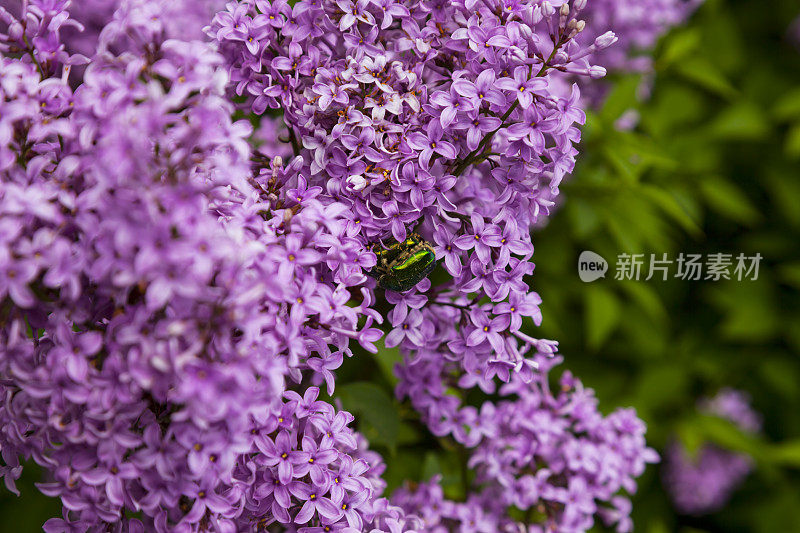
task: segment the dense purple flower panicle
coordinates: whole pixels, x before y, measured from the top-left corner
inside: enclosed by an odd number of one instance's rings
[[[545,353],[536,357],[539,370],[530,384],[518,376],[498,390],[501,399],[474,407],[463,403],[458,396],[445,390],[448,378],[458,371],[441,355],[409,361],[401,372],[400,393],[408,396],[434,434],[442,436],[448,435],[472,451],[468,464],[475,473],[473,484],[474,495],[465,502],[442,502],[440,488],[427,486],[422,492],[433,490],[439,497],[402,492],[395,501],[426,521],[427,531],[439,531],[444,524],[458,524],[457,531],[519,531],[521,526],[508,517],[511,506],[526,511],[535,531],[586,531],[593,526],[596,516],[621,532],[631,530],[630,500],[622,494],[636,492],[635,478],[642,474],[647,463],[658,461],[656,453],[647,447],[644,438],[645,427],[631,409],[619,410],[605,417],[599,412],[594,394],[568,372],[561,374],[558,391],[552,392],[548,384],[548,371],[561,360]],[[465,374],[458,383],[458,391],[488,384]],[[431,374],[440,376],[441,384],[432,380]],[[482,524],[469,530],[472,521]]]
[[[691,515],[702,515],[712,513],[724,507],[733,492],[744,480],[753,468],[753,459],[746,454],[730,452],[710,443],[705,444],[692,456],[679,442],[672,442],[666,449],[663,474],[665,485],[678,512]],[[720,391],[714,398],[700,400],[698,410],[704,414],[718,416],[736,424],[743,432],[756,433],[761,430],[761,416],[750,407],[750,399],[746,393],[727,388]]]
[[[15,56],[22,55],[22,61],[27,63],[34,62],[42,78],[52,75],[57,68],[68,67],[78,64],[85,64],[88,60],[84,55],[74,54],[63,43],[63,35],[71,30],[80,32],[84,29],[80,22],[71,17],[68,9],[70,5],[70,0],[11,0],[0,7],[0,54]]]
[[[351,352],[351,338],[371,350],[377,338],[370,294],[357,292],[374,257],[363,253],[360,242],[349,236],[344,205],[318,198],[320,191],[297,174],[302,162],[250,153],[250,123],[231,121],[232,108],[224,94],[228,79],[220,58],[208,43],[166,40],[157,20],[120,9],[114,16],[114,31],[103,31],[99,47],[108,51],[123,37],[125,52],[96,54],[74,91],[67,82],[72,59],[58,42],[58,24],[50,22],[32,40],[16,37],[12,19],[5,41],[28,46],[28,61],[0,58],[3,76],[0,82],[0,251],[2,318],[0,357],[0,448],[6,485],[13,491],[21,460],[33,459],[52,474],[40,490],[63,501],[65,518],[47,522],[45,530],[107,530],[110,525],[147,531],[239,531],[261,521],[303,524],[367,524],[406,520],[396,509],[375,501],[383,487],[370,472],[381,467],[359,459],[357,436],[347,427],[353,417],[315,399],[317,388],[308,388],[302,398],[286,388],[309,372],[335,386],[329,375]],[[286,486],[279,507],[265,485],[274,477]],[[34,1],[27,21],[39,21]],[[337,490],[337,476],[353,480]],[[126,518],[126,511],[142,513],[139,519]]]
[[[539,321],[538,297],[522,279],[533,271],[530,226],[547,214],[564,176],[572,170],[584,114],[578,106],[578,89],[560,97],[549,86],[574,75],[602,75],[576,40],[584,26],[579,8],[563,2],[514,3],[458,1],[443,3],[349,0],[297,3],[292,7],[282,1],[258,1],[229,2],[227,10],[217,15],[210,29],[228,60],[236,92],[249,98],[246,109],[258,115],[280,107],[296,152],[303,160],[300,174],[323,195],[346,206],[351,236],[361,242],[366,253],[374,244],[401,241],[414,231],[433,244],[451,281],[433,287],[427,279],[405,294],[386,293],[394,307],[388,317],[393,329],[386,338],[387,345],[414,351],[449,343],[461,354],[468,347],[470,372],[508,377],[515,372],[530,378],[529,341],[519,332],[523,316]]]
[[[97,37],[101,42],[110,40],[109,35],[123,35],[130,26],[129,21],[134,20],[145,30],[153,40],[168,38],[187,41],[196,40],[205,40],[203,30],[217,11],[224,8],[225,0],[112,0],[104,2],[93,0],[86,2],[74,0],[71,8],[72,16],[82,23],[84,19],[97,21],[101,13],[105,19],[101,21],[102,26],[96,24],[101,30]],[[78,38],[86,39],[95,37],[89,32],[83,32]],[[105,18],[109,13],[109,6],[113,6],[109,17]]]
[[[633,492],[634,479],[654,456],[643,443],[644,426],[630,410],[599,416],[593,396],[567,373],[556,396],[546,387],[557,344],[522,333],[523,319],[540,324],[539,297],[524,280],[533,270],[530,227],[547,216],[563,178],[573,169],[584,118],[574,77],[601,78],[606,70],[589,59],[613,40],[582,46],[584,1],[464,1],[326,0],[231,2],[210,21],[218,2],[21,0],[0,14],[0,471],[12,492],[25,460],[37,462],[48,474],[40,490],[63,501],[63,517],[46,522],[45,531],[237,531],[265,528],[301,532],[392,532],[434,530],[453,521],[498,530],[516,527],[507,508],[530,509],[537,527],[589,528],[596,516],[629,530],[629,503],[618,491]],[[384,343],[404,353],[397,394],[409,398],[433,433],[469,448],[476,482],[466,502],[443,502],[432,483],[425,501],[411,493],[384,500],[383,461],[350,426],[354,417],[319,399],[320,386],[334,394],[337,369],[357,345],[375,353],[384,319],[373,306],[379,300],[389,303]],[[432,245],[444,271],[401,293],[382,289],[368,275],[377,263],[376,249],[415,234]],[[473,408],[445,389],[479,388],[500,398]]]
[[[539,405],[549,395],[536,368],[555,352],[555,343],[531,338],[520,331],[524,318],[540,323],[539,298],[523,280],[533,269],[529,227],[547,214],[563,177],[572,170],[584,114],[579,106],[577,85],[563,96],[560,89],[571,76],[603,77],[605,70],[587,60],[614,40],[586,49],[576,40],[584,27],[579,3],[489,3],[345,2],[300,2],[291,9],[281,2],[232,2],[211,28],[229,62],[237,93],[248,96],[249,109],[257,114],[280,107],[291,136],[304,140],[294,148],[306,161],[301,173],[353,212],[355,233],[366,245],[403,240],[413,230],[432,243],[452,281],[433,287],[427,279],[405,294],[386,292],[391,328],[384,342],[407,353],[397,395],[410,398],[433,433],[475,448],[470,464],[479,473],[475,494],[465,503],[448,505],[447,521],[464,512],[464,528],[472,512],[481,513],[488,532],[509,526],[508,508],[541,509],[541,527],[590,528],[596,514],[628,531],[628,500],[614,495],[622,488],[633,491],[633,480],[656,455],[644,443],[642,423],[629,410],[602,420],[591,398],[572,407],[569,396],[552,397],[552,405]],[[446,388],[496,390],[495,376],[508,383],[500,394],[518,397],[476,407],[464,406]],[[407,508],[425,519],[427,529],[437,530],[439,519],[427,519],[429,498],[421,497],[423,508]],[[545,464],[535,479],[526,472],[539,466],[529,446],[544,438],[539,460]],[[542,409],[542,425],[527,428],[528,410]],[[565,466],[565,456],[577,464]],[[519,433],[528,429],[524,444]]]
[[[226,0],[62,0],[52,1],[30,0],[8,0],[6,9],[18,19],[24,4],[27,3],[29,14],[39,12],[52,14],[49,20],[56,20],[60,27],[59,40],[67,52],[92,56],[98,47],[101,32],[116,18],[121,25],[113,25],[108,31],[117,31],[125,27],[129,19],[133,18],[141,21],[147,21],[153,31],[175,39],[188,40],[198,40],[203,38],[203,29],[217,11],[224,8]],[[58,20],[68,14],[67,24]]]

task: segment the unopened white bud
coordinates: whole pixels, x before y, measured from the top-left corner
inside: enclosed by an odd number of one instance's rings
[[[588,71],[589,75],[593,79],[597,79],[605,77],[606,73],[607,73],[607,69],[598,65],[594,65],[589,67]]]
[[[573,8],[576,12],[581,11],[585,8],[587,4],[587,0],[575,0],[573,3]]]
[[[283,163],[282,156],[276,156],[272,159],[273,167],[278,168],[279,168],[283,167]]]
[[[575,30],[578,34],[579,33],[585,29],[586,23],[584,20],[579,20],[576,24]]]
[[[594,42],[595,47],[600,50],[607,48],[616,42],[617,42],[618,38],[613,31],[607,31],[607,32],[597,37]]]
[[[357,192],[363,190],[367,185],[367,180],[363,176],[359,175],[350,175],[346,180],[352,189]]]
[[[555,14],[555,8],[550,4],[551,3],[546,1],[541,4],[541,9],[542,13],[545,17],[549,17]]]
[[[570,9],[569,5],[565,3],[564,5],[563,3],[560,9],[560,15],[565,17],[569,15],[570,11]]]
[[[552,62],[553,65],[561,65],[565,64],[569,62],[569,57],[567,53],[562,50],[558,50],[554,56]]]
[[[8,40],[12,42],[18,41],[22,39],[24,32],[24,28],[22,24],[16,21],[14,21],[9,27],[7,31],[8,36]]]

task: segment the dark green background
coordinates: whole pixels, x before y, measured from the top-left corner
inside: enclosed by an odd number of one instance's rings
[[[527,324],[531,335],[559,340],[565,365],[596,390],[604,410],[633,405],[647,424],[650,444],[661,450],[669,437],[677,434],[690,449],[707,440],[754,455],[758,467],[723,511],[700,520],[676,515],[660,483],[659,466],[651,466],[641,480],[633,511],[638,532],[740,532],[791,533],[800,531],[800,227],[800,52],[787,37],[787,29],[800,10],[792,1],[708,0],[685,27],[674,29],[656,48],[652,98],[640,104],[634,98],[642,76],[611,77],[611,92],[605,106],[589,116],[578,169],[562,190],[565,204],[534,237],[536,270],[530,281],[544,299],[542,328]],[[462,489],[460,453],[424,434],[409,407],[393,401],[391,367],[398,358],[396,350],[382,350],[376,358],[362,352],[347,362],[340,372],[336,396],[359,417],[360,427],[387,459],[390,488],[405,478],[422,479],[441,471],[448,495],[458,497]],[[577,255],[588,248],[613,263],[619,253],[668,253],[673,260],[680,253],[759,253],[764,257],[758,281],[614,281],[612,270],[607,278],[585,285],[577,276]],[[700,419],[693,410],[697,399],[729,385],[749,392],[766,421],[763,436],[743,435],[730,425]],[[38,532],[46,518],[60,514],[59,505],[39,494],[33,486],[41,472],[30,467],[19,484],[23,497],[18,499],[0,488],[0,532]],[[613,123],[629,108],[637,108],[642,120],[633,132],[617,132]]]

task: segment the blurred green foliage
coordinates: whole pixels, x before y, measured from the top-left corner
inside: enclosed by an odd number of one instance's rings
[[[563,206],[544,229],[534,235],[536,268],[532,283],[543,299],[544,322],[537,334],[559,340],[568,367],[595,389],[605,410],[631,404],[648,424],[648,441],[659,450],[675,435],[691,449],[705,441],[752,454],[759,467],[724,510],[711,517],[693,518],[676,516],[661,484],[658,467],[650,467],[633,502],[636,530],[648,532],[800,532],[800,359],[800,90],[800,55],[785,34],[799,7],[776,1],[707,0],[687,26],[673,30],[656,49],[654,79],[626,76],[615,80],[604,106],[588,118],[579,167],[563,189]],[[674,260],[679,253],[763,255],[758,281],[661,281],[660,274],[649,281],[615,281],[613,268],[619,253],[634,253],[653,254]],[[755,437],[742,434],[731,424],[696,414],[696,399],[712,394],[725,385],[750,392],[755,408],[765,416],[765,434]],[[585,285],[577,277],[577,258],[582,249],[597,252],[611,263],[607,278]],[[641,119],[632,131],[618,131],[614,124],[633,109]],[[636,98],[644,86],[653,86],[650,97],[641,102]]]
[[[578,170],[562,189],[564,204],[534,237],[537,269],[530,281],[543,298],[543,327],[529,326],[528,334],[559,340],[567,367],[595,389],[606,413],[617,406],[634,406],[648,425],[648,441],[659,450],[675,435],[691,449],[708,440],[727,448],[752,454],[759,467],[721,513],[705,518],[680,517],[674,512],[661,484],[658,466],[651,466],[641,480],[633,511],[638,531],[650,533],[750,532],[789,533],[800,531],[800,303],[800,53],[786,38],[787,28],[800,9],[790,1],[707,0],[687,26],[675,29],[655,50],[655,76],[628,75],[610,80],[611,90],[603,106],[588,118]],[[425,479],[440,473],[448,497],[460,498],[470,477],[458,447],[434,438],[421,426],[411,408],[394,400],[392,366],[401,359],[397,350],[384,349],[374,357],[361,351],[340,369],[334,399],[357,416],[358,426],[389,464],[386,475],[390,491],[405,479]],[[613,263],[620,253],[667,254],[672,260],[681,252],[763,255],[758,281],[614,281]],[[59,515],[59,504],[40,495],[32,485],[42,477],[38,469],[28,467],[20,483],[22,499],[0,490],[0,533],[39,531],[45,518]],[[763,436],[743,435],[731,424],[696,414],[696,399],[729,385],[749,392],[766,421]],[[577,275],[577,257],[582,250],[594,250],[612,263],[607,277],[587,285]],[[633,110],[641,117],[632,131],[619,131],[615,124]],[[649,98],[639,99],[643,87],[653,89]]]

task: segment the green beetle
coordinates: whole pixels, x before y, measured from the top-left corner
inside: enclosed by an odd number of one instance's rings
[[[373,245],[372,251],[377,255],[377,265],[366,274],[376,279],[380,287],[397,292],[403,292],[409,290],[429,275],[436,265],[435,253],[431,245],[425,241],[417,234],[413,232],[403,241],[394,243],[385,248],[380,244]]]

